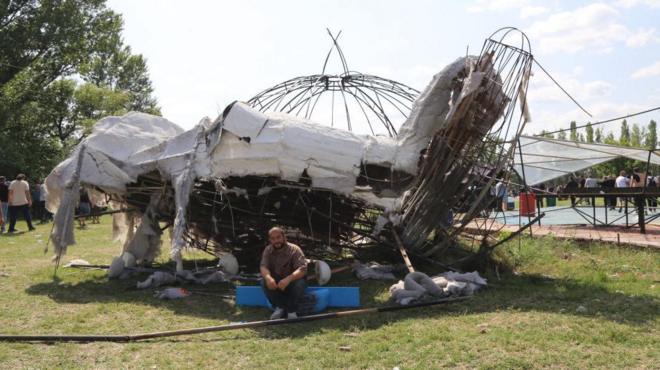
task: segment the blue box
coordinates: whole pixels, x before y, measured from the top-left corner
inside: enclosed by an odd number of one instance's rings
[[[315,295],[317,299],[317,304],[314,311],[320,311],[328,307],[360,307],[360,295],[358,287],[307,287],[305,291],[306,293]],[[261,286],[238,286],[236,289],[236,304],[246,306],[270,307],[270,304],[262,290]],[[327,306],[325,303],[327,298]]]

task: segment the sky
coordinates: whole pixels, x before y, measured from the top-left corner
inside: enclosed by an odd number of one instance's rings
[[[441,1],[311,1],[223,1],[109,0],[107,5],[124,16],[124,41],[133,51],[146,57],[156,96],[162,109],[163,116],[185,128],[191,128],[206,116],[214,119],[234,100],[245,101],[264,89],[296,76],[320,73],[331,42],[326,30],[343,31],[339,42],[351,70],[395,80],[420,90],[447,64],[468,52],[477,53],[488,36],[501,27],[514,26],[528,34],[534,56],[594,117],[589,117],[571,102],[537,67],[533,68],[528,97],[532,118],[525,131],[530,134],[567,127],[572,119],[582,124],[660,106],[660,0],[619,0],[606,2],[509,0]],[[647,124],[650,119],[660,120],[660,111],[629,119],[629,123]],[[340,65],[331,59],[328,73],[341,72]],[[602,126],[618,134],[619,122]]]

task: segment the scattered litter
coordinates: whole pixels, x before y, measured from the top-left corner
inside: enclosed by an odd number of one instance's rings
[[[351,351],[351,347],[349,346],[341,346],[339,347],[340,351],[349,352]]]
[[[156,291],[154,295],[156,297],[159,299],[177,299],[184,298],[190,295],[190,292],[183,288],[177,287],[172,287],[164,289],[163,291]]]
[[[89,266],[92,264],[87,261],[83,259],[76,259],[72,260],[63,267],[82,266]]]
[[[326,262],[319,260],[315,260],[315,277],[319,285],[323,286],[329,282],[331,278],[332,272],[330,266]]]
[[[375,262],[371,262],[367,264],[363,264],[358,261],[352,263],[352,268],[358,279],[363,280],[371,279],[376,280],[396,280],[396,278],[392,272],[396,270],[397,268],[391,265],[381,265]]]
[[[432,278],[421,272],[412,272],[406,275],[403,281],[400,281],[390,287],[390,293],[392,298],[398,303],[402,305],[406,305],[418,300],[428,297],[469,296],[482,287],[487,285],[486,281],[476,271],[471,273],[445,273]]]
[[[238,275],[239,271],[239,264],[237,258],[231,253],[224,254],[219,260],[218,265],[220,269],[230,276]]]
[[[211,283],[217,283],[230,281],[229,280],[227,276],[224,272],[220,271],[216,271],[202,278],[198,278],[196,281],[204,285]]]
[[[176,279],[175,275],[167,272],[157,271],[148,277],[145,281],[137,283],[137,289],[143,289],[151,287],[157,287],[163,285],[175,283]]]

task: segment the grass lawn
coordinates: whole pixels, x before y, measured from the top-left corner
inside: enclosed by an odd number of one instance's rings
[[[0,343],[0,368],[174,368],[376,368],[391,369],[459,367],[464,368],[660,368],[660,254],[654,251],[625,249],[595,244],[578,244],[550,239],[516,239],[500,249],[498,255],[510,263],[516,271],[496,277],[486,273],[491,285],[471,300],[450,305],[252,330],[241,330],[126,344],[100,343],[76,344]],[[103,271],[61,268],[54,280],[50,254],[42,254],[51,225],[40,225],[35,232],[0,237],[0,332],[4,334],[123,334],[188,328],[262,319],[268,314],[265,310],[240,308],[220,298],[196,295],[177,301],[163,301],[153,298],[153,290],[129,290],[138,278],[121,281],[108,281]],[[120,247],[111,240],[110,217],[104,217],[102,223],[76,233],[79,244],[71,247],[64,259],[82,258],[96,264],[107,264]],[[333,284],[360,285],[364,306],[386,304],[389,282],[360,283],[344,273]],[[218,285],[208,289],[223,290]]]

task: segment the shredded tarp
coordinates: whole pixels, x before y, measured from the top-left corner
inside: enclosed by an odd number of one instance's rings
[[[371,188],[357,186],[356,182],[362,167],[371,164],[415,176],[420,155],[434,133],[442,127],[456,76],[467,67],[469,58],[460,58],[435,76],[415,105],[412,115],[402,126],[398,138],[360,135],[340,129],[317,124],[301,118],[280,113],[262,113],[241,102],[232,103],[214,123],[205,118],[194,129],[184,132],[176,125],[162,118],[140,113],[132,113],[119,117],[107,117],[98,122],[85,142],[85,153],[78,161],[75,155],[58,165],[47,178],[48,209],[58,215],[53,238],[59,240],[64,232],[68,240],[61,245],[73,243],[72,235],[61,228],[73,219],[72,208],[67,212],[71,199],[61,205],[64,189],[71,184],[78,172],[81,185],[99,189],[104,192],[126,197],[130,192],[125,186],[135,182],[138,176],[156,171],[171,183],[174,191],[175,214],[172,232],[172,257],[177,263],[177,269],[181,271],[181,251],[185,244],[182,234],[186,228],[186,210],[195,179],[252,176],[270,176],[297,182],[303,172],[310,178],[312,187],[355,198],[382,209],[390,208],[396,201],[398,194],[375,194]],[[116,229],[127,235],[124,249],[136,248],[133,238],[148,240],[150,245],[158,242],[152,226],[134,230],[135,216],[117,216],[117,220],[123,219],[125,223],[115,222]],[[155,252],[146,245],[137,255],[154,256]],[[56,247],[57,256],[64,254],[65,248]],[[147,223],[154,222],[147,216]]]
[[[514,157],[516,171],[522,175],[524,170],[526,183],[532,185],[544,182],[612,160],[619,157],[624,157],[644,162],[649,161],[653,164],[660,164],[660,151],[593,143],[587,143],[542,137],[520,136],[520,151],[517,147]]]
[[[472,295],[476,291],[487,285],[487,281],[475,271],[468,273],[447,272],[437,276],[431,277],[421,272],[411,272],[407,274],[403,280],[391,286],[389,290],[393,300],[400,304],[405,305],[430,297],[467,296]]]

